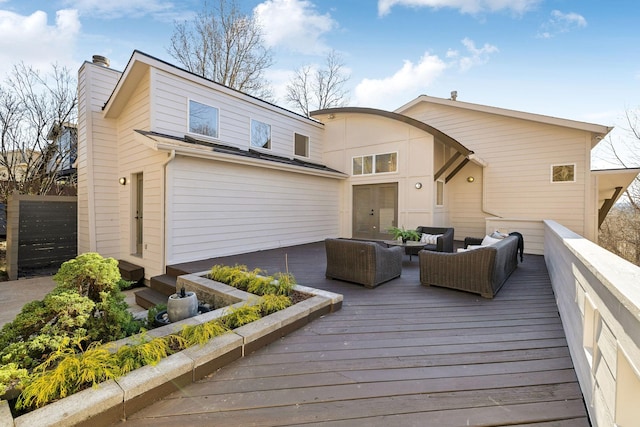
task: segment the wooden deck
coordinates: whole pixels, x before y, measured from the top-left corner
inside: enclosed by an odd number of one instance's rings
[[[372,289],[344,282],[327,280],[324,276],[325,258],[323,242],[295,247],[235,256],[175,266],[189,272],[204,271],[216,263],[245,264],[251,268],[260,267],[271,273],[285,270],[285,254],[289,268],[299,283],[344,294],[343,309],[319,319],[303,328],[136,413],[122,424],[129,426],[280,426],[290,425],[375,426],[486,426],[509,425],[546,427],[551,426],[590,426],[569,354],[546,268],[542,256],[527,255],[494,300],[448,289],[420,286],[418,276],[418,261],[405,256],[402,277]]]

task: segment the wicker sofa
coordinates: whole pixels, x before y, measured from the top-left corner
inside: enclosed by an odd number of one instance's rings
[[[401,275],[402,268],[403,248],[399,247],[393,247],[387,248],[375,242],[346,239],[336,239],[330,238],[325,240],[325,245],[327,262],[326,267],[326,278],[337,279],[357,283],[372,288]]]
[[[438,227],[420,226],[415,230],[420,234],[442,235],[437,238],[437,244],[427,244],[422,247],[409,247],[405,248],[405,253],[411,257],[418,254],[421,249],[439,252],[446,252],[450,253],[453,252],[454,244],[454,228]]]
[[[434,285],[476,293],[486,298],[493,298],[517,266],[518,237],[514,236],[509,236],[491,245],[458,253],[442,253],[423,250],[419,252],[420,283],[427,286]]]

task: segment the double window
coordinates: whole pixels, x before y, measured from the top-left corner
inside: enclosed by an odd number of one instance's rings
[[[353,157],[352,162],[352,175],[364,175],[397,172],[397,152],[389,153]]]
[[[189,103],[189,132],[192,133],[215,138],[219,137],[219,109],[196,101],[190,100]]]

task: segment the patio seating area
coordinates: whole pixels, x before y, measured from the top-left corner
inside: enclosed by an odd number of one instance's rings
[[[487,426],[503,425],[536,426],[590,426],[573,366],[543,256],[527,255],[493,299],[451,289],[421,286],[419,276],[419,265],[403,255],[402,275],[373,289],[325,277],[326,258],[324,242],[175,265],[170,268],[192,273],[207,270],[215,264],[243,264],[272,273],[289,270],[300,284],[344,294],[342,309],[321,318],[246,357],[233,362],[212,375],[143,409],[118,426],[275,426],[293,425],[388,426]]]

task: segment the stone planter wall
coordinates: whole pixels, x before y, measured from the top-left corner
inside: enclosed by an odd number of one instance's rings
[[[0,427],[9,426],[23,427],[70,426],[109,426],[188,384],[200,379],[221,367],[258,349],[305,325],[320,316],[341,309],[342,295],[298,285],[295,290],[313,295],[311,298],[213,339],[203,346],[194,346],[165,358],[154,366],[145,366],[117,379],[104,382],[95,387],[83,391],[16,418],[12,418],[6,401],[0,402]],[[193,292],[214,294],[216,298],[226,300],[234,306],[257,302],[259,297],[206,278],[207,272],[179,276],[177,286]],[[183,325],[204,323],[225,315],[230,307],[225,307],[152,330],[147,333],[150,337],[166,335],[180,330]],[[131,337],[115,342],[115,349],[137,338]]]

